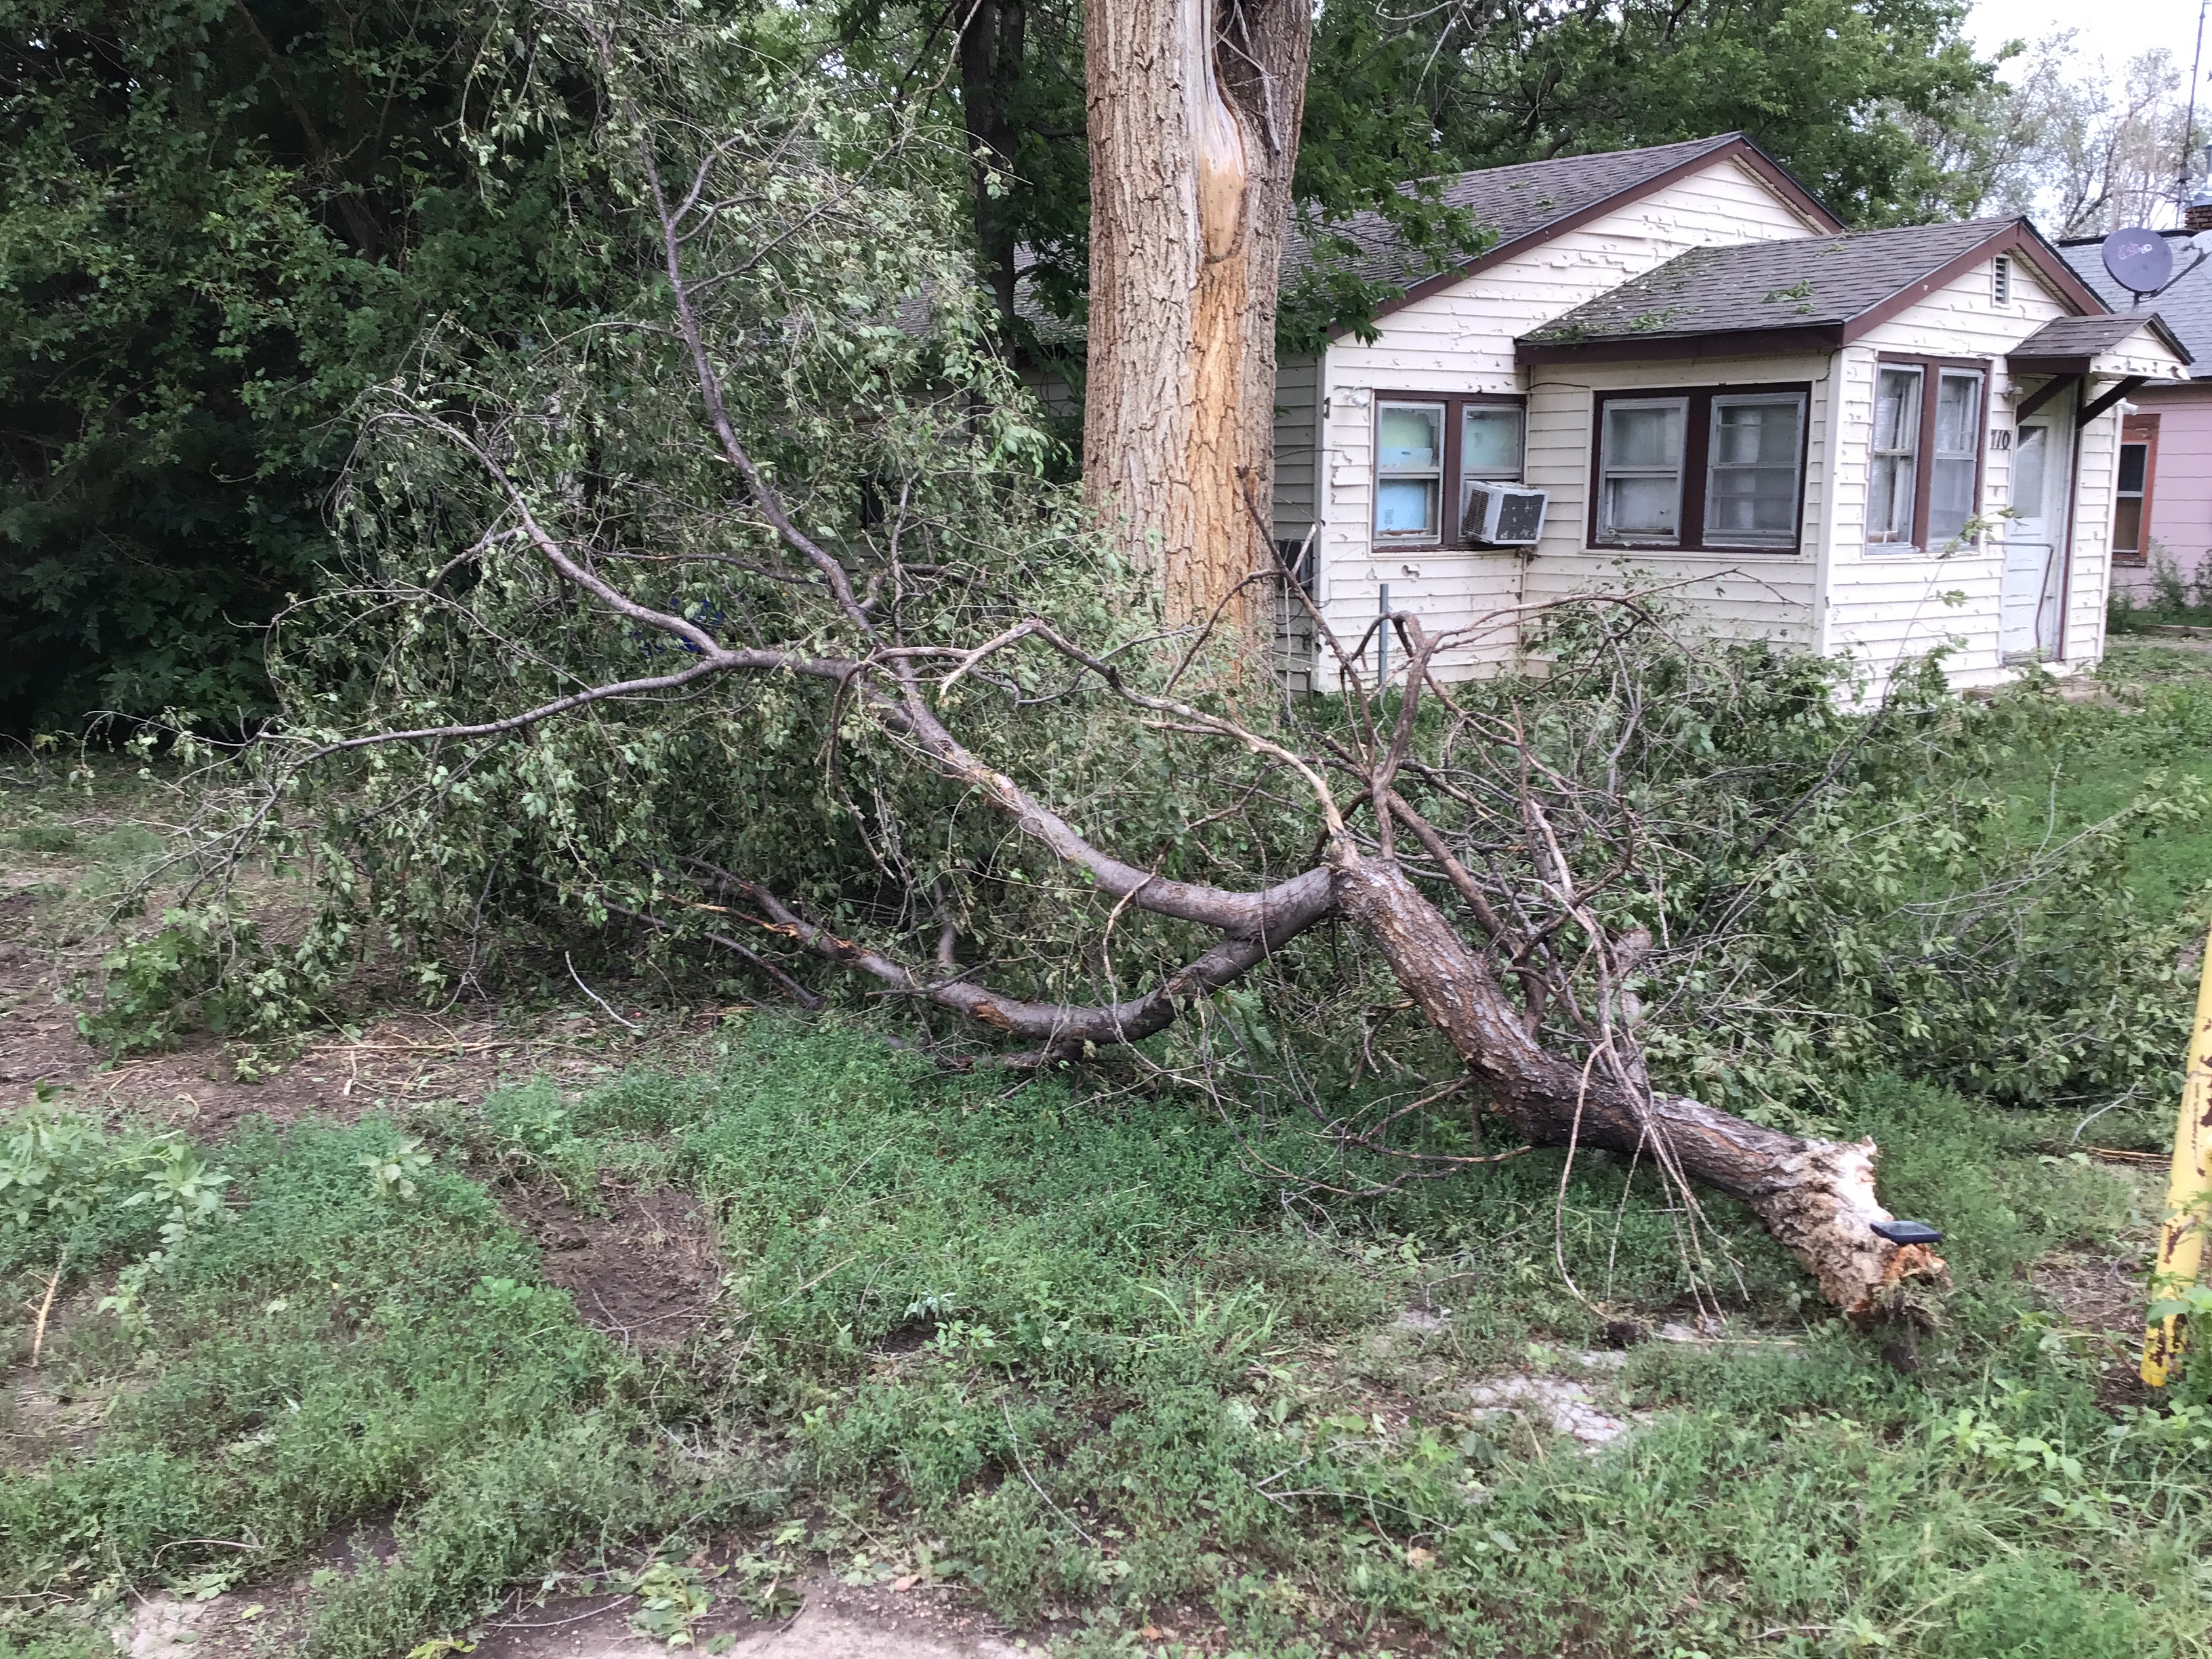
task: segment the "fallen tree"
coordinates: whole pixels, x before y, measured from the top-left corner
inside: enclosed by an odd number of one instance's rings
[[[992,1036],[994,1063],[1024,1069],[1090,1060],[1170,1032],[1215,994],[1290,962],[1317,932],[1374,951],[1462,1069],[1432,1099],[1462,1091],[1527,1145],[1601,1148],[1653,1164],[1693,1212],[1698,1185],[1743,1200],[1844,1312],[1867,1318],[1943,1264],[1875,1233],[1874,1147],[1793,1136],[1652,1085],[1644,1051],[1652,933],[1635,915],[1657,871],[1698,836],[1653,823],[1637,769],[1653,730],[1632,645],[1656,627],[1649,597],[1577,602],[1551,617],[1615,689],[1607,718],[1564,737],[1590,764],[1563,770],[1559,735],[1440,682],[1431,665],[1468,635],[1429,636],[1405,617],[1392,686],[1372,684],[1365,647],[1319,631],[1349,689],[1339,704],[1253,706],[1242,642],[1153,621],[1146,572],[1129,576],[1007,459],[1019,392],[980,351],[951,260],[915,269],[932,210],[899,195],[896,140],[866,143],[814,106],[780,105],[734,132],[661,118],[651,99],[672,63],[701,74],[697,43],[570,10],[562,38],[605,93],[609,167],[631,181],[657,260],[633,314],[514,359],[431,356],[374,411],[347,508],[364,549],[356,583],[294,615],[275,654],[290,722],[258,748],[261,792],[229,843],[241,849],[311,807],[331,908],[312,948],[331,957],[419,902],[480,932],[488,905],[699,943],[793,995],[809,957]],[[1073,776],[1117,743],[1166,762],[1182,827],[1146,826],[1156,803],[1137,785],[1055,799],[1052,767]],[[1116,932],[1145,960],[1134,995],[1117,993]],[[1430,1148],[1416,1154],[1432,1174],[1495,1155]],[[1723,917],[1662,952],[1693,956],[1726,933]]]

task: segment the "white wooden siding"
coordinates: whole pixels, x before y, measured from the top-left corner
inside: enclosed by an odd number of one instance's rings
[[[1463,630],[1521,603],[1525,560],[1518,553],[1374,549],[1371,534],[1374,394],[1378,391],[1516,393],[1529,389],[1514,359],[1515,338],[1692,247],[1822,234],[1760,179],[1730,157],[1388,315],[1373,344],[1343,339],[1329,347],[1322,370],[1320,600],[1330,625],[1348,647],[1376,617],[1381,586],[1391,586],[1393,608],[1416,611],[1430,631]],[[1470,675],[1517,655],[1517,629],[1505,617],[1437,659],[1445,674]],[[1532,418],[1529,483],[1541,464],[1547,480],[1564,476],[1553,451],[1540,464]]]
[[[1869,548],[1863,539],[1874,386],[1878,356],[1886,351],[1988,361],[1986,428],[2010,429],[2018,404],[2043,381],[2012,380],[2005,355],[2042,325],[2070,311],[2021,261],[2014,260],[2011,305],[1992,304],[1990,269],[1980,264],[1840,353],[1845,406],[1819,649],[1854,659],[1867,673],[1869,695],[1879,695],[1899,663],[1948,644],[1945,673],[1955,687],[1988,686],[2013,677],[2001,654],[1999,629],[2004,526],[2001,522],[1982,543],[1951,551]],[[2117,413],[2107,413],[2075,437],[2075,492],[2060,658],[2071,669],[2093,666],[2102,653]],[[2011,452],[1990,449],[1984,438],[1980,514],[1999,514],[2009,502]],[[2132,342],[2127,362],[2154,374],[2173,372]],[[2062,416],[2075,403],[2062,398],[2047,405]]]
[[[1717,633],[1729,637],[1766,637],[1808,647],[1814,642],[1820,538],[1829,486],[1832,358],[1823,353],[1674,363],[1547,366],[1531,370],[1529,483],[1551,492],[1546,532],[1526,570],[1522,597],[1529,605],[1592,590],[1664,590],[1663,603],[1689,605]],[[1646,389],[1660,391],[1802,381],[1810,385],[1801,538],[1797,551],[1674,552],[1663,550],[1591,549],[1587,538],[1592,412],[1598,392]]]

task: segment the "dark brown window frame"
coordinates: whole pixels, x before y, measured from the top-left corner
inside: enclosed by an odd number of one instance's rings
[[[2132,568],[2148,567],[2160,434],[2160,415],[2153,413],[2126,416],[2122,422],[2118,450],[2122,451],[2130,444],[2141,443],[2146,447],[2145,471],[2138,523],[2139,545],[2133,549],[2121,549],[2117,541],[2119,495],[2119,453],[2115,453],[2114,512],[2111,554],[2114,565]]]
[[[1522,470],[1515,483],[1526,481],[1528,399],[1525,394],[1416,392],[1376,389],[1371,393],[1370,454],[1376,458],[1370,464],[1370,502],[1368,518],[1370,548],[1414,550],[1460,550],[1468,545],[1459,532],[1457,496],[1462,445],[1463,408],[1469,405],[1511,406],[1522,412]],[[1443,453],[1441,458],[1438,535],[1434,538],[1388,538],[1375,527],[1380,447],[1380,422],[1385,404],[1440,404],[1445,405]]]
[[[1592,550],[1643,550],[1747,556],[1802,556],[1804,546],[1813,382],[1795,381],[1778,383],[1672,385],[1593,392],[1590,415],[1589,485],[1585,528],[1586,546]],[[1708,485],[1712,401],[1717,398],[1796,394],[1804,398],[1797,465],[1799,482],[1790,544],[1705,543],[1705,496]],[[1676,398],[1686,398],[1680,532],[1677,538],[1601,538],[1599,522],[1603,478],[1603,434],[1606,405],[1614,402],[1641,402]]]
[[[1877,398],[1879,369],[1882,367],[1914,368],[1923,371],[1917,440],[1914,462],[1911,541],[1908,543],[1863,543],[1867,550],[1886,557],[1929,553],[1929,526],[1935,459],[1935,429],[1939,397],[1929,394],[1939,387],[1942,371],[1972,372],[1980,376],[1972,503],[1969,521],[1980,515],[1983,504],[1991,414],[1993,374],[1990,360],[1883,352],[1877,355]]]

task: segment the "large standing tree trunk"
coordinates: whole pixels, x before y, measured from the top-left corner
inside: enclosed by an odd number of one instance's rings
[[[1698,1182],[1743,1200],[1816,1279],[1825,1298],[1858,1320],[1881,1311],[1905,1279],[1948,1282],[1945,1264],[1922,1244],[1897,1245],[1872,1231],[1872,1223],[1894,1219],[1875,1198],[1872,1141],[1855,1145],[1796,1137],[1747,1122],[1691,1098],[1628,1086],[1598,1066],[1577,1066],[1547,1050],[1530,1032],[1486,958],[1473,949],[1389,860],[1339,852],[1336,883],[1339,908],[1380,948],[1400,984],[1492,1092],[1498,1110],[1531,1145],[1595,1146],[1650,1158],[1675,1180]]]
[[[1249,623],[1257,614],[1237,585],[1273,558],[1262,524],[1271,499],[1278,283],[1310,46],[1310,10],[1304,0],[1097,0],[1086,9],[1088,124],[1092,177],[1091,264],[1084,462],[1086,494],[1097,515],[1122,537],[1132,557],[1158,574],[1170,617],[1204,620],[1231,599],[1224,619]]]
[[[962,104],[969,145],[975,220],[981,261],[1002,325],[1011,331],[1014,324],[1017,282],[1015,233],[1004,197],[994,193],[992,174],[1011,174],[1017,137],[1008,108],[1009,94],[1024,71],[1028,0],[978,0],[960,36]]]

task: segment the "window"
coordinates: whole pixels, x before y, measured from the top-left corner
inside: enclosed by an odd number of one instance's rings
[[[1867,531],[1869,543],[1905,544],[1911,542],[1922,374],[1919,369],[1883,367],[1877,373]]]
[[[2154,479],[2159,417],[2138,416],[2124,419],[2118,457],[2112,554],[2118,563],[2146,564],[2150,533],[2150,507]]]
[[[1929,545],[1940,547],[1958,538],[1975,514],[1979,463],[1981,374],[1947,370],[1939,374],[1928,531]]]
[[[1613,401],[1605,404],[1601,438],[1600,538],[1613,542],[1679,542],[1687,402],[1686,398]]]
[[[2017,433],[2013,453],[2010,505],[2021,519],[2039,530],[2047,512],[2045,496],[2051,429],[2049,421],[2021,425]]]
[[[1378,408],[1376,464],[1376,530],[1378,539],[1434,542],[1438,537],[1445,409],[1442,404],[1382,404]]]
[[[1601,394],[1596,398],[1593,496],[1589,532],[1592,544],[1719,551],[1743,549],[1796,550],[1799,541],[1809,387],[1797,385]]]
[[[1406,545],[1456,545],[1469,488],[1476,480],[1519,481],[1523,474],[1526,415],[1521,399],[1475,394],[1426,398],[1384,395],[1377,397],[1375,528],[1377,542]],[[1455,514],[1448,522],[1442,516],[1448,506]]]
[[[1924,358],[1883,359],[1877,365],[1872,423],[1865,534],[1869,545],[1942,553],[1957,543],[1979,512],[1986,370],[1981,364]]]
[[[1793,547],[1796,542],[1801,450],[1805,398],[1800,394],[1732,395],[1716,395],[1712,400],[1704,540],[1710,544]]]
[[[2011,303],[2012,272],[2012,261],[2009,256],[1999,255],[1994,258],[1992,270],[1992,302],[1996,307],[2007,307]]]

